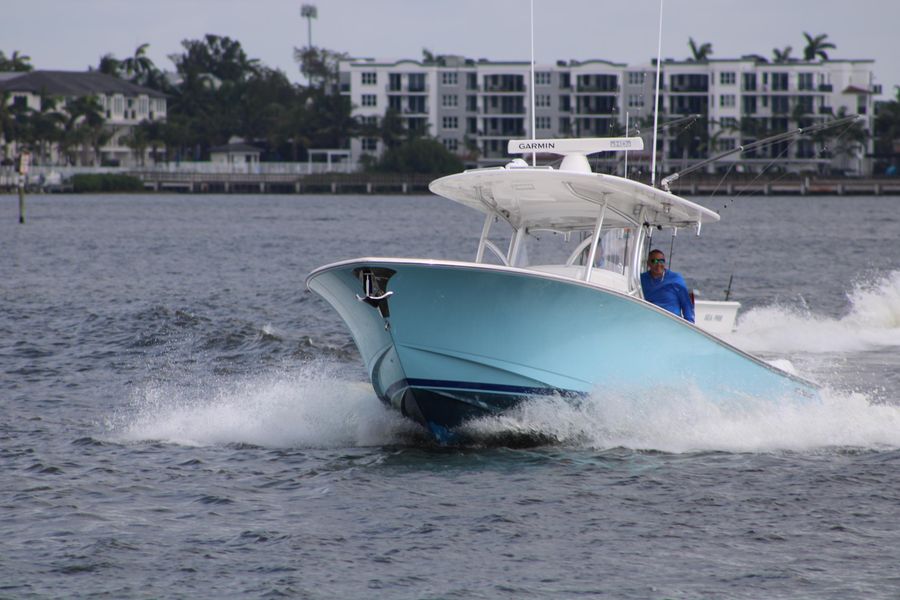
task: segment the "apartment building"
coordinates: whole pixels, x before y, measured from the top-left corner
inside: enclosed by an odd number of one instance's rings
[[[0,79],[0,94],[7,95],[9,106],[39,112],[47,107],[42,105],[47,97],[55,102],[55,110],[66,114],[66,104],[77,98],[91,96],[98,99],[105,121],[104,126],[110,134],[109,140],[100,148],[101,160],[105,164],[130,165],[135,159],[133,150],[127,145],[127,140],[135,126],[144,121],[161,121],[166,119],[167,103],[165,94],[95,71],[81,72],[38,70],[29,72],[4,73]],[[59,161],[58,148],[52,148],[51,161]],[[9,140],[14,154],[16,140]]]
[[[363,154],[378,155],[384,150],[376,130],[389,109],[394,109],[405,128],[428,133],[470,164],[489,165],[507,162],[506,143],[510,138],[523,137],[538,137],[594,137],[624,135],[627,123],[630,131],[650,132],[655,94],[656,64],[632,66],[603,60],[569,61],[535,65],[533,106],[531,99],[531,74],[528,62],[501,62],[444,55],[431,62],[364,59],[341,62],[342,93],[349,95],[355,117],[372,128],[351,143],[352,160],[358,161]],[[779,131],[808,126],[842,114],[861,114],[871,132],[873,115],[873,95],[881,92],[874,82],[873,60],[792,61],[774,64],[759,56],[698,62],[665,60],[662,65],[660,124],[688,115],[701,116],[692,126],[672,126],[661,131],[659,157],[663,171],[673,171]],[[871,153],[871,140],[859,149],[847,144],[824,153],[811,140],[801,140],[748,154],[735,154],[713,168],[757,171],[778,158],[780,166],[797,172],[835,167],[862,174],[868,167],[865,156]],[[649,164],[649,150],[633,157],[635,165]]]

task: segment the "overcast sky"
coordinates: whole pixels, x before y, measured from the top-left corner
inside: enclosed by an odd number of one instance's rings
[[[149,43],[148,55],[165,71],[174,68],[167,55],[181,52],[181,41],[213,33],[238,39],[249,56],[284,71],[294,82],[300,79],[292,48],[307,45],[307,21],[300,17],[301,3],[316,4],[319,17],[312,22],[312,44],[360,57],[420,59],[424,47],[436,54],[461,54],[470,58],[529,60],[529,0],[27,0],[5,0],[0,23],[0,48],[9,56],[15,49],[31,57],[35,68],[77,70],[97,65],[103,53],[127,58],[141,43]],[[894,85],[900,85],[900,44],[896,43],[900,16],[899,0],[664,0],[663,57],[682,59],[689,55],[688,38],[713,44],[713,58],[732,58],[755,52],[771,58],[773,48],[793,47],[793,56],[802,56],[805,30],[814,36],[825,32],[838,49],[828,52],[832,58],[874,58],[876,81],[884,87],[884,96],[894,97]],[[535,0],[535,51],[537,62],[597,58],[632,64],[646,64],[656,53],[659,0]]]

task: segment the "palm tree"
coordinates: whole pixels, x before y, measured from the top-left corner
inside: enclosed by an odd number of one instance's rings
[[[8,59],[2,51],[0,51],[0,71],[27,72],[33,70],[33,66],[29,64],[31,60],[29,56],[20,54],[16,49]]]
[[[67,147],[77,146],[81,147],[81,164],[87,164],[89,156],[88,150],[93,149],[96,157],[99,152],[99,147],[108,140],[109,136],[104,127],[104,118],[102,108],[97,98],[93,96],[82,96],[68,102],[66,107],[69,117],[65,124],[66,136],[65,143]]]
[[[17,134],[17,124],[13,112],[11,111],[10,104],[11,93],[5,90],[0,96],[0,137],[3,141],[2,152],[2,156],[0,156],[0,162],[5,162],[8,157],[8,153],[9,145],[16,140]]]
[[[156,68],[154,64],[150,58],[146,56],[146,49],[150,46],[147,42],[139,46],[135,51],[133,56],[122,61],[122,67],[132,82],[138,83],[142,83]]]
[[[693,38],[689,38],[689,44],[693,57],[688,59],[694,62],[704,62],[708,60],[709,55],[713,54],[712,45],[708,42],[698,46]]]
[[[34,141],[37,146],[37,160],[44,164],[48,164],[48,153],[53,144],[61,140],[65,118],[58,109],[60,98],[51,97],[41,94],[40,110],[31,112],[30,118]]]
[[[782,49],[773,48],[773,61],[776,63],[785,63],[791,61],[790,55],[792,51],[792,46],[787,46]]]
[[[131,150],[134,156],[135,164],[143,167],[145,163],[146,150],[150,145],[150,141],[147,135],[147,131],[140,126],[132,127],[130,134],[123,136],[122,140]]]
[[[116,58],[110,52],[101,57],[97,70],[102,73],[116,77],[119,77],[122,66],[122,62]]]
[[[809,33],[804,32],[807,44],[804,50],[804,59],[808,61],[815,60],[818,56],[824,60],[828,60],[828,55],[826,50],[831,49],[836,49],[835,45],[829,42],[826,42],[827,34],[823,34],[813,37]]]

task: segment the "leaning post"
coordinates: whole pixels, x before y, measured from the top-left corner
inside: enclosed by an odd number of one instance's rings
[[[18,193],[19,215],[19,224],[25,224],[25,180],[28,172],[31,156],[29,152],[23,151],[20,155],[19,159],[18,178]]]

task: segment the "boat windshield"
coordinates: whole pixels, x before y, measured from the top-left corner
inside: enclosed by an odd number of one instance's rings
[[[593,231],[582,231],[563,234],[547,231],[532,232],[527,236],[524,248],[517,257],[516,266],[546,265],[551,264],[585,266],[589,260]],[[602,231],[594,260],[594,266],[624,275],[628,263],[627,254],[630,249],[629,242],[633,236],[631,228],[610,228]]]

